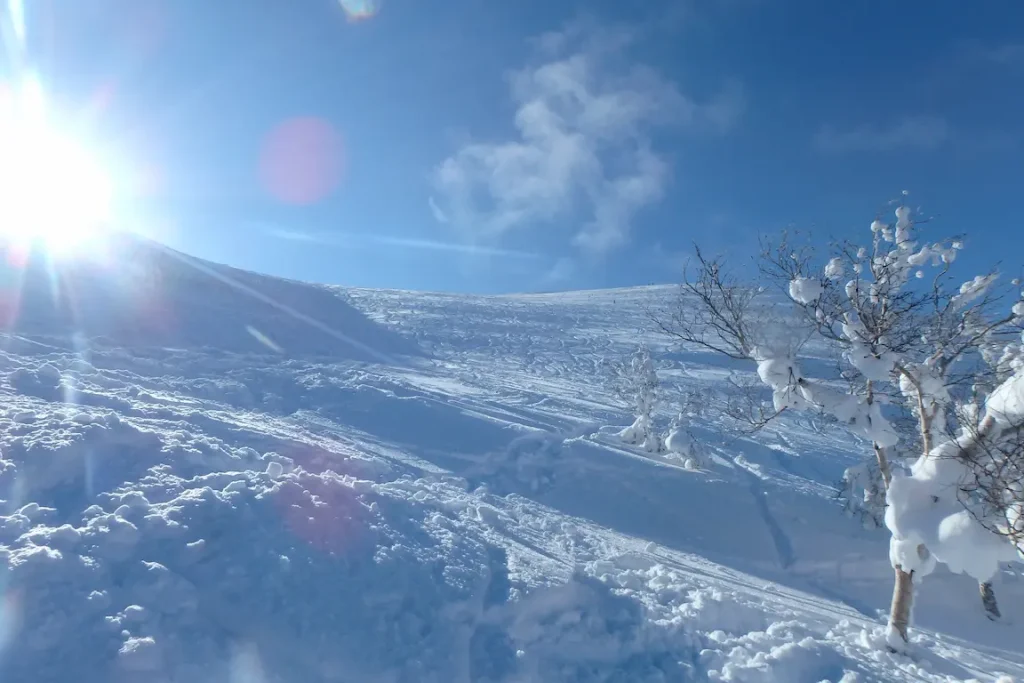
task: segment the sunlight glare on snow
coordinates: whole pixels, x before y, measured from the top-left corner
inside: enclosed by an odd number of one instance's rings
[[[14,86],[0,86],[0,164],[0,235],[12,242],[41,242],[51,253],[64,254],[78,252],[103,232],[110,217],[113,191],[111,179],[93,154],[78,141],[54,127],[49,119],[43,88],[37,78],[29,76]]]

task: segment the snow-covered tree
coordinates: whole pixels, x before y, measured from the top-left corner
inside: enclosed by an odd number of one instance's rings
[[[793,410],[821,410],[863,437],[870,446],[878,477],[848,476],[865,487],[867,499],[879,501],[878,479],[886,492],[885,524],[892,533],[890,558],[896,574],[888,641],[895,650],[906,645],[914,582],[941,562],[980,581],[983,603],[990,616],[999,615],[990,581],[1000,562],[1014,560],[1024,549],[1024,480],[1023,476],[1024,384],[1020,346],[1010,335],[1019,335],[1024,303],[1015,303],[1009,313],[1001,311],[995,273],[978,276],[957,286],[950,269],[963,243],[957,239],[921,244],[910,208],[899,205],[893,222],[873,221],[869,246],[844,243],[832,244],[823,264],[812,246],[796,247],[790,235],[762,250],[761,275],[795,304],[796,317],[770,324],[761,316],[770,304],[765,287],[739,286],[724,274],[720,260],[708,259],[698,249],[696,277],[684,280],[683,297],[671,316],[658,322],[661,328],[680,340],[754,363],[760,381],[771,389],[774,415]],[[807,376],[798,362],[804,344],[809,337],[825,341],[842,350],[841,376],[848,381],[845,389],[831,378]],[[893,459],[903,436],[893,417],[907,415],[918,428],[912,444],[919,456],[907,473]]]
[[[640,445],[649,452],[661,452],[663,448],[662,439],[655,429],[654,422],[654,415],[659,399],[659,382],[652,358],[646,345],[641,344],[631,357],[629,363],[620,370],[621,391],[625,399],[631,403],[634,410],[635,420],[630,426],[621,431],[619,435],[625,442],[635,445]]]

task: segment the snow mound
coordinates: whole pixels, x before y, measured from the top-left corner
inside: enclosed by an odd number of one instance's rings
[[[587,683],[647,683],[694,680],[694,667],[690,662],[697,652],[689,640],[674,638],[671,629],[648,620],[640,604],[626,597],[617,595],[603,582],[579,574],[567,584],[536,591],[518,605],[509,633],[518,653],[522,681],[557,681]]]
[[[490,454],[467,474],[467,482],[471,487],[484,486],[497,495],[519,492],[539,493],[550,488],[555,481],[565,439],[555,434],[540,433],[526,435],[513,440],[503,451]]]
[[[342,675],[362,680],[458,681],[464,668],[474,666],[475,630],[484,608],[509,598],[504,554],[385,486],[328,471],[314,474],[268,456],[261,470],[251,461],[255,454],[226,454],[218,469],[204,472],[181,452],[163,453],[157,437],[117,421],[112,425],[93,423],[57,441],[43,423],[4,457],[1,481],[6,492],[34,500],[0,519],[0,576],[10,598],[4,605],[5,623],[18,625],[8,636],[0,674],[5,680],[59,680],[73,669],[83,681],[122,680],[125,675],[162,676],[161,680],[233,680],[239,651],[272,680],[287,671],[290,680],[336,680]],[[120,453],[124,458],[113,467],[97,464],[108,487],[89,497],[90,454]],[[138,480],[116,483],[113,473]]]
[[[746,596],[703,581],[694,582],[693,578],[639,556],[625,555],[591,563],[590,570],[607,584],[619,586],[614,591],[617,595],[635,599],[644,605],[649,626],[673,643],[675,659],[686,662],[687,675],[670,677],[665,680],[725,681],[751,683],[789,683],[799,681],[857,681],[859,672],[867,673],[867,663],[885,656],[880,628],[868,631],[845,620],[831,626],[809,621],[795,609],[784,609],[774,614],[766,614],[765,605],[752,596]]]
[[[339,358],[389,362],[398,356],[419,355],[418,347],[397,334],[370,321],[336,293],[324,287],[247,272],[194,258],[138,237],[119,235],[98,246],[97,254],[56,261],[43,253],[14,254],[10,245],[0,247],[0,330],[21,335],[65,338],[80,344],[85,338],[106,346],[137,347],[209,348],[224,352],[261,353],[288,356],[330,355]]]

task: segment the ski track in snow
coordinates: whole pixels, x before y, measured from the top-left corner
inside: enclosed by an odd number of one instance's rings
[[[986,621],[969,578],[938,572],[923,582],[916,605],[915,654],[906,658],[886,652],[881,627],[891,585],[886,536],[842,515],[830,485],[861,455],[852,438],[805,417],[783,420],[755,437],[737,436],[711,412],[695,430],[712,455],[704,471],[694,471],[619,443],[607,426],[632,421],[610,392],[609,364],[625,357],[641,338],[649,340],[665,387],[694,386],[726,391],[723,380],[738,367],[703,353],[671,350],[650,331],[644,308],[671,297],[671,287],[498,298],[308,287],[366,315],[352,329],[380,328],[390,362],[347,354],[287,357],[216,348],[216,330],[204,348],[73,346],[34,332],[7,335],[1,355],[0,480],[5,516],[0,517],[3,601],[0,605],[0,681],[380,681],[497,682],[586,681],[965,681],[1024,675],[1023,582],[1010,572],[996,584],[1006,622]],[[274,319],[264,310],[260,330],[274,338]],[[244,314],[235,312],[219,324],[245,327]],[[290,284],[290,306],[302,295]],[[280,339],[302,339],[294,329]]]

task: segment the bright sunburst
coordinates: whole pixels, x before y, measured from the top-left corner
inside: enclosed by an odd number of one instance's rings
[[[72,137],[63,133],[51,123],[47,113],[43,91],[37,79],[26,79],[19,88],[8,91],[0,100],[0,237],[16,241],[42,243],[52,254],[73,254],[89,247],[91,241],[106,229],[110,216],[112,197],[111,180],[97,157]]]

